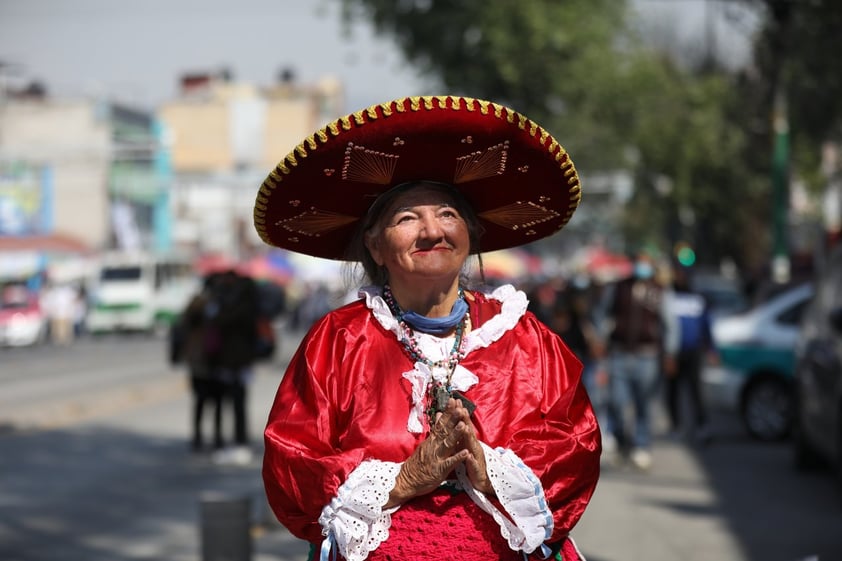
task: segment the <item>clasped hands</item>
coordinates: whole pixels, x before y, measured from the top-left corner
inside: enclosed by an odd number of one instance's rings
[[[464,463],[467,474],[474,488],[486,494],[493,495],[494,491],[487,474],[484,452],[478,439],[468,411],[459,400],[450,398],[444,411],[438,414],[429,435],[403,463],[388,501],[384,509],[401,504],[414,497],[426,494],[434,490],[442,483],[458,464]]]

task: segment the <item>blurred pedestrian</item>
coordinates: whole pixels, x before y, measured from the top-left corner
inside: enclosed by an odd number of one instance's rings
[[[656,279],[656,261],[648,250],[641,250],[635,255],[632,275],[619,281],[614,288],[606,319],[610,324],[608,342],[611,399],[610,406],[615,437],[622,453],[638,468],[646,470],[651,467],[653,460],[651,451],[652,435],[652,408],[653,398],[659,385],[660,365],[663,348],[663,327],[665,315],[663,289]],[[626,419],[631,414],[633,421]]]
[[[528,309],[531,312],[544,324],[552,328],[561,302],[560,296],[564,288],[564,281],[561,279],[552,278],[540,280],[531,290],[527,290],[528,300],[529,300]]]
[[[46,289],[44,296],[43,305],[49,318],[49,331],[52,343],[61,346],[71,345],[74,338],[74,327],[77,311],[77,292],[72,285],[65,283],[50,283]]]
[[[216,275],[209,275],[205,280],[201,289],[191,298],[186,307],[170,328],[170,364],[186,363],[192,396],[191,436],[191,447],[194,452],[204,451],[206,444],[204,437],[204,414],[208,405],[213,406],[213,449],[220,450],[225,446],[222,430],[222,410],[223,386],[209,360],[208,345],[216,345],[207,320],[208,310],[212,286],[216,279]]]
[[[699,442],[708,443],[712,436],[702,393],[700,376],[704,361],[718,362],[718,357],[711,330],[711,317],[709,305],[704,296],[692,289],[690,271],[685,267],[677,263],[672,270],[672,289],[665,292],[665,305],[666,311],[664,345],[664,358],[665,392],[671,432],[677,436],[682,431],[682,390],[686,390],[692,407],[692,424],[689,435]]]
[[[224,392],[224,402],[231,405],[233,412],[233,447],[219,452],[214,458],[220,462],[247,463],[252,459],[248,430],[247,391],[252,380],[258,345],[258,335],[259,307],[257,285],[253,279],[231,270],[223,273],[213,285],[210,295],[207,318],[209,326],[214,332],[215,346],[209,356],[209,361],[215,377],[221,382]]]
[[[606,342],[597,325],[594,306],[589,290],[590,286],[580,278],[577,283],[572,283],[559,296],[553,317],[549,324],[552,329],[556,331],[583,364],[582,379],[590,398],[600,426],[604,453],[610,453],[617,449],[614,434],[614,426],[608,409],[610,401],[608,376],[605,363],[606,349]]]
[[[85,284],[81,282],[76,289],[75,306],[73,329],[74,334],[74,338],[79,338],[85,333],[85,322],[88,312],[88,293]]]

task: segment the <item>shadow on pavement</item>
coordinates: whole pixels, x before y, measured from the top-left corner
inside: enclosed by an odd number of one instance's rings
[[[125,431],[94,427],[0,436],[3,452],[0,457],[0,558],[9,561],[43,561],[60,559],[68,561],[115,561],[144,559],[196,561],[201,556],[201,496],[210,491],[219,496],[247,497],[251,505],[251,541],[254,560],[304,560],[308,547],[275,524],[265,503],[260,472],[260,453],[247,465],[216,465],[209,457],[190,453],[183,440],[150,437]]]
[[[842,507],[832,476],[820,470],[806,474],[795,470],[790,441],[774,442],[760,442],[752,439],[736,423],[720,420],[715,426],[715,438],[709,445],[689,447],[704,470],[718,501],[717,512],[741,543],[747,559],[761,561],[833,561],[842,558]]]

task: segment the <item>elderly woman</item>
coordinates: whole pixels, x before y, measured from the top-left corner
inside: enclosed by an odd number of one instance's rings
[[[277,517],[293,534],[313,544],[311,558],[339,556],[348,560],[454,558],[462,560],[581,559],[569,534],[585,510],[599,477],[600,432],[580,377],[581,365],[560,338],[528,312],[526,295],[507,284],[491,291],[470,283],[468,273],[481,252],[520,245],[555,233],[568,221],[580,198],[578,177],[566,152],[539,126],[508,108],[485,101],[455,97],[397,99],[338,120],[312,135],[282,161],[262,185],[255,207],[255,225],[266,243],[319,257],[361,263],[368,285],[359,292],[362,299],[332,311],[313,325],[290,363],[279,388],[265,431],[264,481],[268,499]]]

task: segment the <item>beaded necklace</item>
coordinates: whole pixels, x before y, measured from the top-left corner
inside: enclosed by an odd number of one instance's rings
[[[444,368],[449,372],[444,383],[431,377],[428,383],[427,394],[429,402],[427,412],[431,426],[435,421],[436,413],[444,411],[447,405],[447,400],[452,397],[461,400],[472,413],[474,405],[458,392],[453,390],[451,383],[452,377],[456,367],[465,355],[464,346],[466,325],[470,320],[470,315],[467,311],[456,328],[454,344],[447,357],[438,361],[432,361],[421,352],[413,330],[404,318],[404,312],[395,300],[389,285],[385,285],[383,289],[383,297],[389,308],[398,321],[400,333],[399,339],[410,358],[415,362],[421,362],[428,366],[431,370],[435,368]],[[464,292],[461,285],[458,290],[459,298],[464,299]]]

